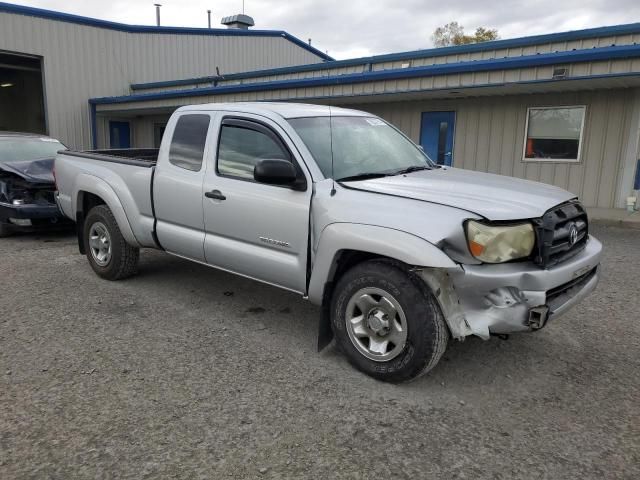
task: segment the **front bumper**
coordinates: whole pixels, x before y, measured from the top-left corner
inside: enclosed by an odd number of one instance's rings
[[[549,269],[542,269],[532,264],[525,264],[517,262],[497,265],[466,265],[461,269],[449,272],[449,276],[457,296],[460,309],[470,333],[487,339],[490,334],[505,334],[539,329],[548,321],[556,318],[565,313],[594,290],[599,280],[602,244],[590,235],[586,247],[580,253],[568,260]]]
[[[11,227],[17,230],[30,229],[41,227],[45,227],[53,225],[57,225],[66,220],[56,205],[40,205],[36,204],[14,205],[4,203],[0,203],[0,223],[11,225]],[[21,220],[30,220],[31,225],[28,227],[22,227],[13,222],[12,219]]]

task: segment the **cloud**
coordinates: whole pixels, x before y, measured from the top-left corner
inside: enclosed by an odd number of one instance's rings
[[[467,33],[479,26],[497,28],[502,38],[507,38],[640,21],[640,3],[636,0],[619,0],[615,2],[604,0],[539,0],[492,0],[481,2],[470,0],[447,2],[428,0],[325,0],[321,1],[307,0],[245,0],[246,13],[254,17],[257,28],[284,30],[306,41],[311,38],[314,46],[337,58],[344,58],[427,48],[432,46],[431,36],[435,28],[455,20],[465,26]],[[73,3],[62,0],[36,0],[16,3],[126,23],[151,25],[155,23],[155,10],[150,0],[117,0],[113,1],[85,0]],[[159,0],[162,5],[162,25],[206,27],[206,9],[212,9],[213,26],[217,26],[221,17],[238,13],[242,10],[242,0]]]

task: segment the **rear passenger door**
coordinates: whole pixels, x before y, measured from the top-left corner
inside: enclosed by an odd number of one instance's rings
[[[207,263],[217,267],[301,293],[306,290],[307,256],[310,202],[312,191],[311,179],[293,143],[276,123],[256,115],[243,114],[239,116],[226,115],[219,120],[217,150],[208,166],[203,188],[207,196],[204,201],[205,241],[205,254]],[[279,186],[259,183],[254,180],[253,171],[256,164],[261,159],[283,159],[293,163],[303,184],[300,191],[288,186]]]
[[[153,197],[156,221],[156,233],[162,247],[169,252],[198,261],[205,261],[204,251],[203,190],[203,181],[205,172],[204,161],[211,144],[209,132],[212,122],[212,115],[205,112],[186,112],[172,118],[167,126],[165,135],[171,135],[171,140],[163,140],[159,154],[159,162],[155,172],[153,184]]]

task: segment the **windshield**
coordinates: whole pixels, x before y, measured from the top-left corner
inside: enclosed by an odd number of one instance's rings
[[[431,168],[434,164],[419,148],[390,125],[378,118],[370,117],[327,116],[291,119],[289,121],[307,147],[326,178],[332,178],[331,158],[333,150],[333,177],[337,180],[379,174],[396,174],[413,167],[417,169]]]
[[[41,137],[0,137],[0,163],[20,161],[28,161],[55,157],[57,151],[62,150],[66,150],[66,147],[58,141],[53,139]]]

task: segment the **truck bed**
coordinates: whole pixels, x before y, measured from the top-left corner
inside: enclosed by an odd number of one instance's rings
[[[76,219],[78,206],[82,204],[85,193],[96,195],[111,207],[116,217],[121,216],[121,220],[129,229],[128,238],[131,243],[137,243],[144,248],[157,246],[153,237],[154,227],[154,209],[152,197],[154,173],[158,155],[158,149],[113,149],[109,150],[63,151],[58,153],[55,160],[55,168],[57,183],[57,203],[67,218]],[[79,201],[76,194],[81,195]]]
[[[78,151],[64,151],[65,155],[94,159],[96,160],[149,168],[156,166],[159,149],[151,148],[133,148],[131,149],[109,149]]]

